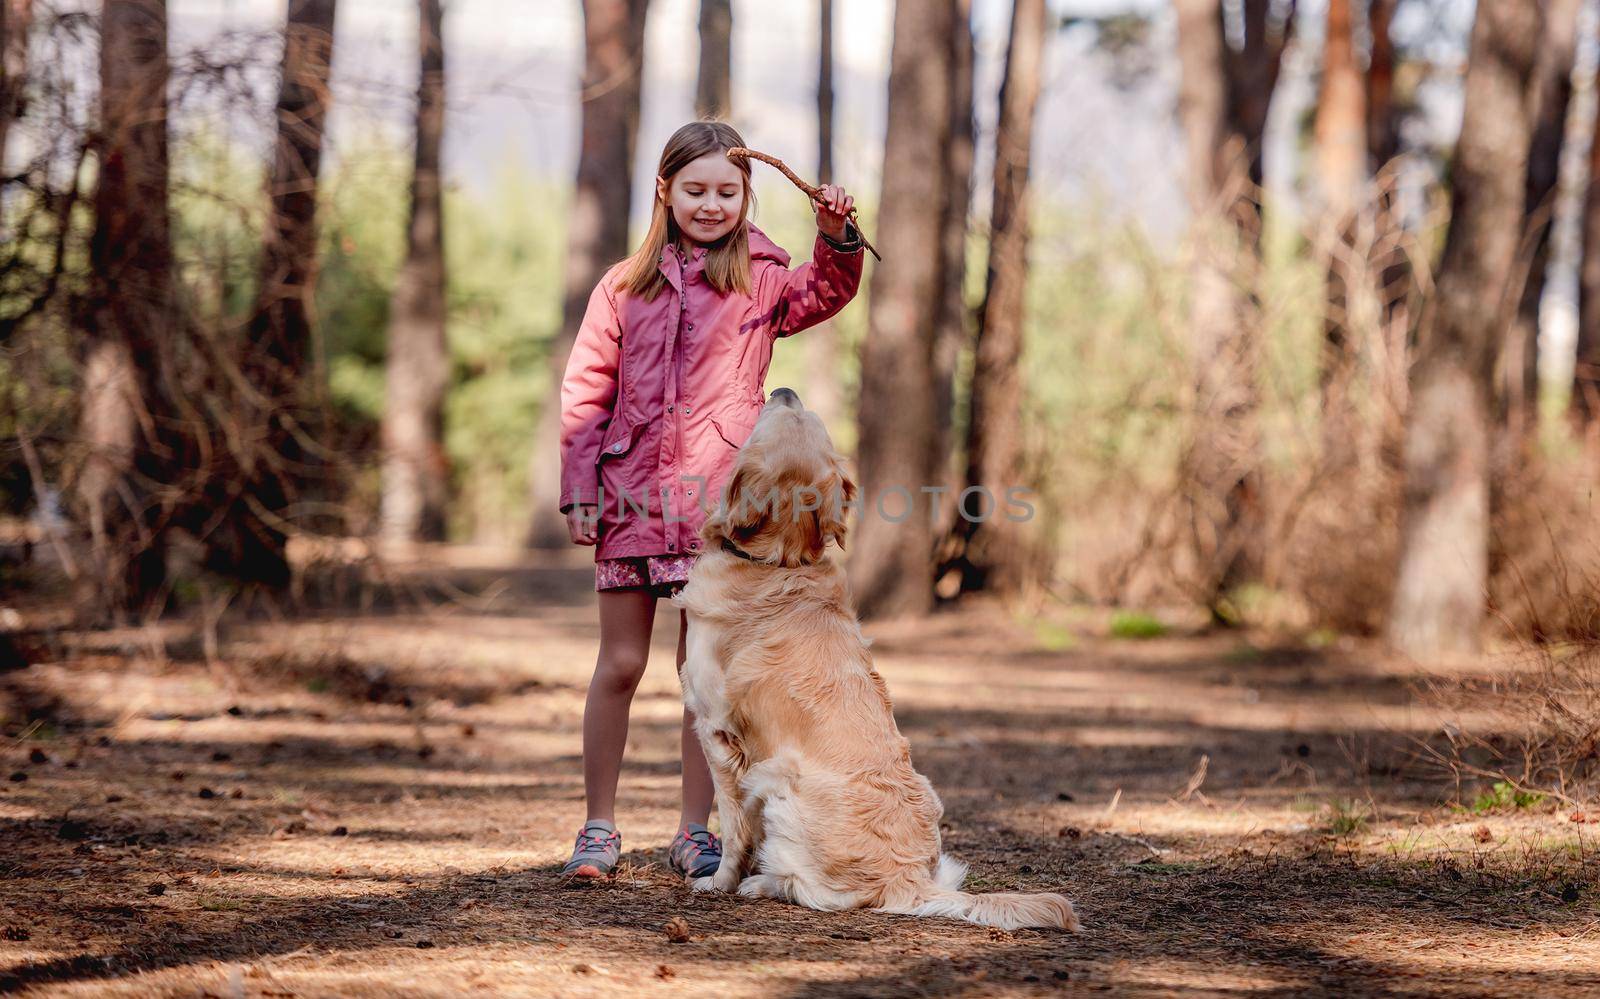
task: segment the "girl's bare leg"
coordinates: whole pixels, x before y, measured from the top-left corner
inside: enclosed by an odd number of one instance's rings
[[[616,792],[627,738],[629,710],[633,696],[646,668],[657,597],[641,589],[598,592],[601,640],[596,669],[588,691],[583,722],[583,762],[588,821],[598,819],[614,823]],[[683,645],[680,640],[680,665]]]
[[[680,817],[679,830],[690,822],[705,825],[708,821],[714,795],[712,776],[694,726],[694,716],[686,706],[684,710],[681,735],[682,775],[682,813]],[[677,667],[680,677],[686,657],[686,640],[687,620],[685,612],[680,611],[680,629],[677,653]]]

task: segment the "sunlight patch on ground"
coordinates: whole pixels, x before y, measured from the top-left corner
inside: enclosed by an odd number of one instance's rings
[[[1245,809],[1218,807],[1209,809],[1170,804],[1164,805],[1120,807],[1111,818],[1102,818],[1104,810],[1085,810],[1078,820],[1114,834],[1139,837],[1269,837],[1306,832],[1309,827],[1305,816],[1284,808],[1261,807]]]
[[[1413,976],[1428,976],[1443,973],[1481,976],[1486,985],[1496,972],[1542,972],[1590,975],[1600,973],[1600,945],[1593,922],[1585,932],[1571,933],[1511,931],[1418,918],[1415,914],[1390,920],[1358,933],[1319,938],[1317,946],[1335,956],[1355,960],[1378,960],[1395,965],[1400,973]],[[1327,932],[1327,924],[1312,923],[1287,930],[1290,935],[1318,937]]]
[[[1111,978],[1120,986],[1139,986],[1171,989],[1181,994],[1201,989],[1213,989],[1229,995],[1248,995],[1259,991],[1281,994],[1283,990],[1306,989],[1313,983],[1300,975],[1288,975],[1240,966],[1221,968],[1194,961],[1169,959],[1150,961],[1118,961],[1111,968]]]

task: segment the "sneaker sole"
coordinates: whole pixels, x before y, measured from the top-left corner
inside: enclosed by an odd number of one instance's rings
[[[583,878],[597,878],[604,877],[607,873],[592,864],[583,864],[567,873],[571,876]]]

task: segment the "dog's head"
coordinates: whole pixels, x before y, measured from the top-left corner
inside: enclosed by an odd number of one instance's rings
[[[857,491],[819,416],[805,409],[795,392],[782,387],[771,394],[751,434],[737,456],[723,501],[702,529],[702,538],[713,551],[726,538],[757,560],[787,566],[819,562],[830,539],[844,547],[846,535],[845,514]]]

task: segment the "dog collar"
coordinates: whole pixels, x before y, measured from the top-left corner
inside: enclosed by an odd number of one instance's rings
[[[743,559],[752,562],[756,561],[752,555],[738,547],[729,539],[725,537],[722,541],[722,549]]]

